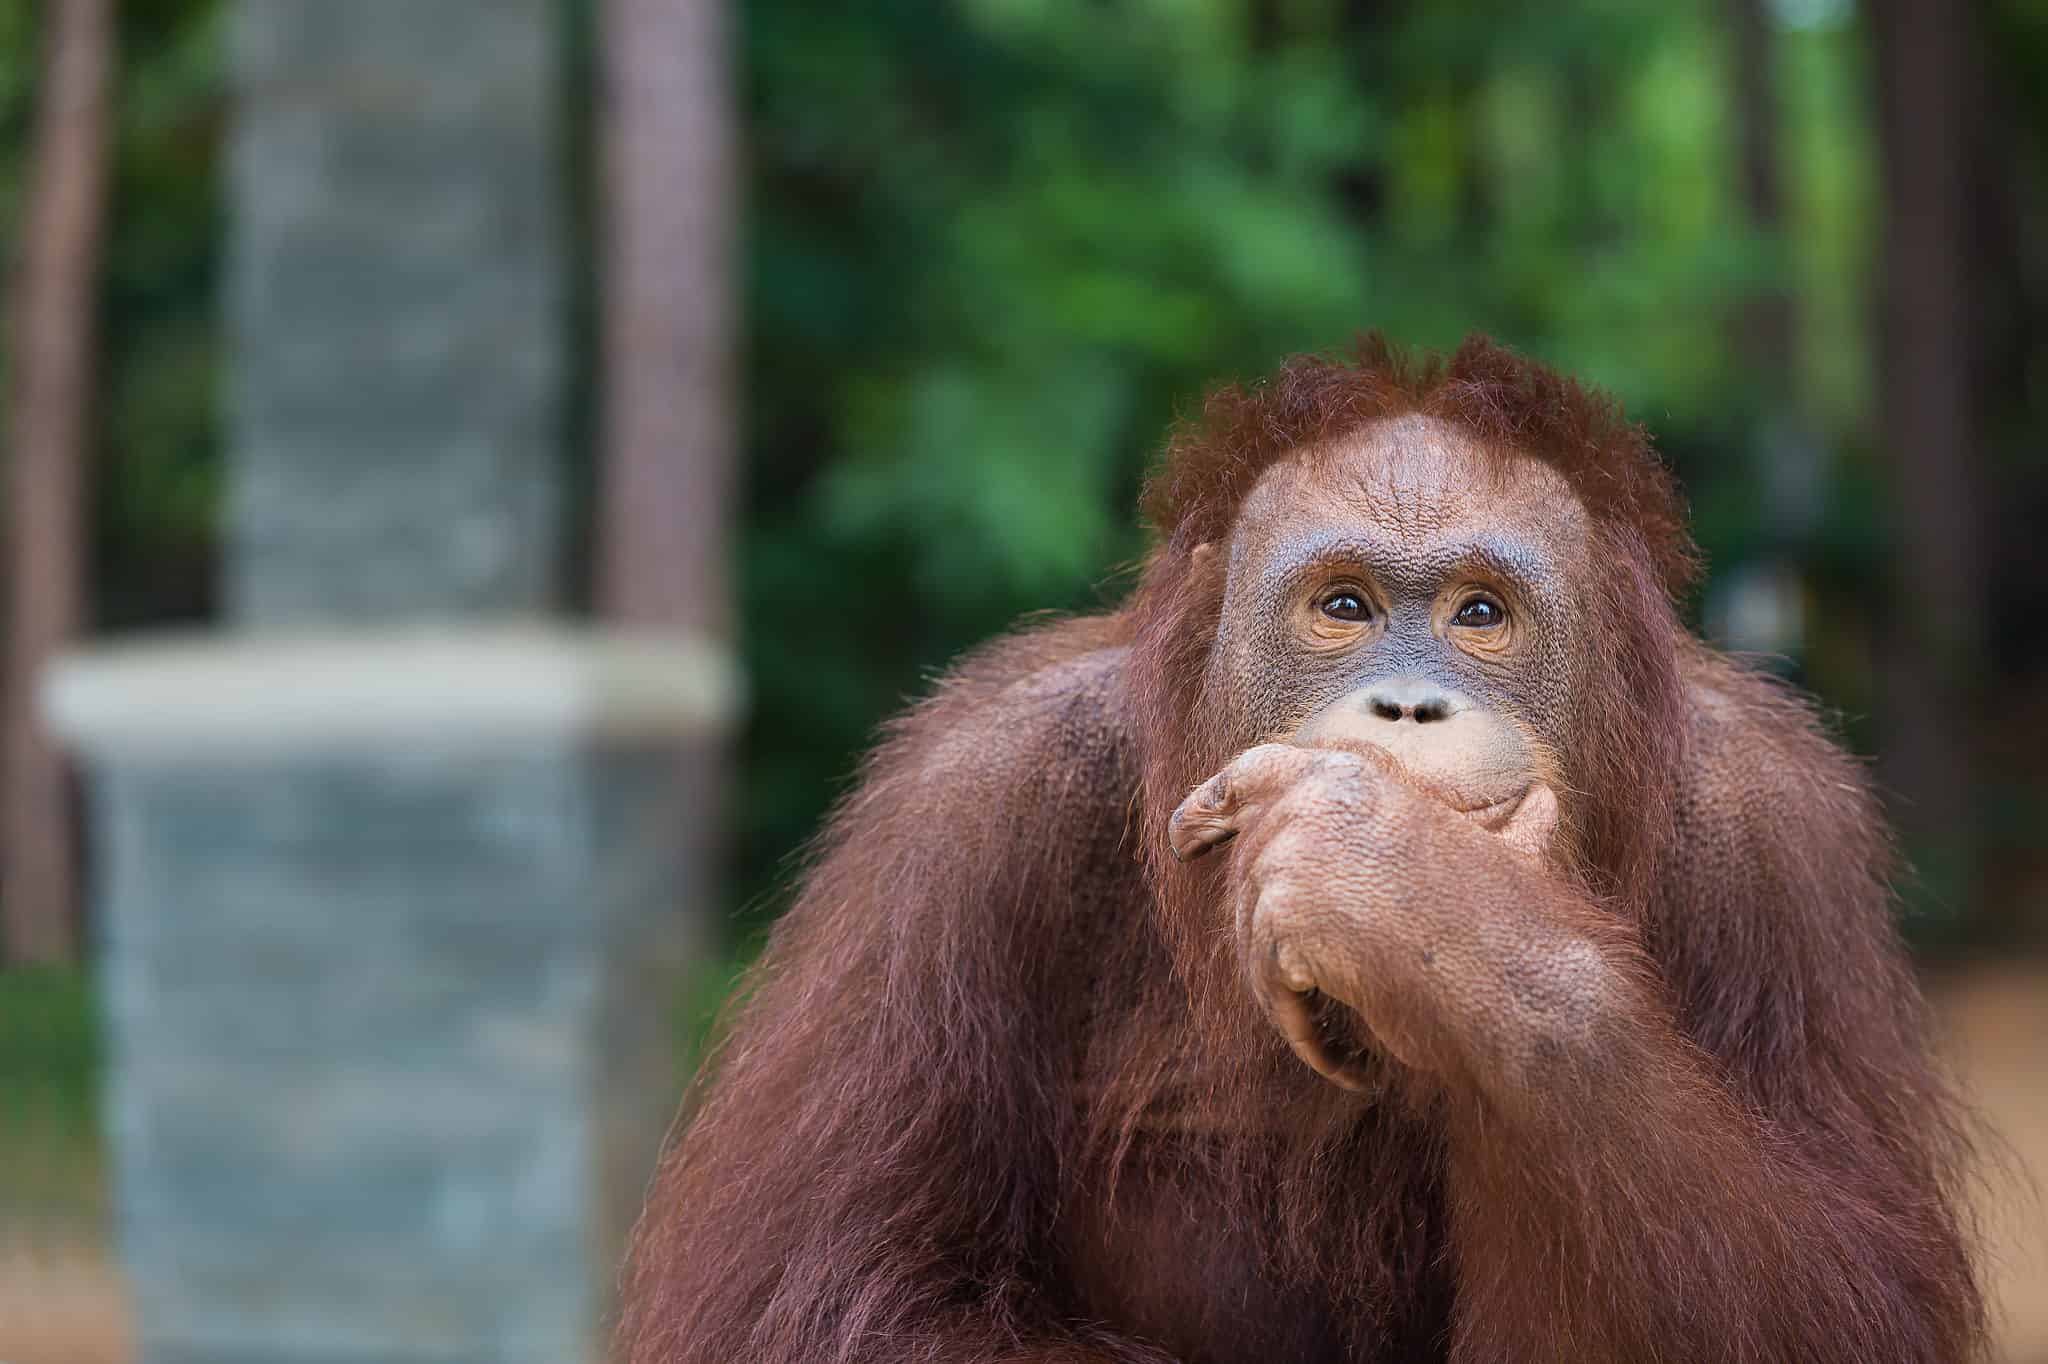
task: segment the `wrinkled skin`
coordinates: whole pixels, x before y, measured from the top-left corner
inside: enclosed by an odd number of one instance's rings
[[[1329,1049],[1308,1003],[1317,991],[1355,1009],[1385,1052],[1413,1068],[1526,1084],[1529,1053],[1568,1045],[1618,988],[1583,939],[1529,911],[1515,889],[1549,855],[1558,817],[1556,758],[1573,743],[1573,577],[1587,576],[1585,515],[1561,479],[1529,461],[1504,471],[1468,435],[1417,416],[1368,428],[1314,467],[1289,461],[1267,473],[1248,499],[1229,552],[1229,589],[1207,691],[1257,733],[1281,733],[1285,741],[1250,748],[1188,797],[1172,817],[1172,849],[1184,861],[1234,838],[1231,902],[1248,985],[1300,1057],[1332,1082],[1363,1089],[1366,1079]],[[1358,619],[1338,619],[1318,608],[1338,594],[1356,594]],[[1458,611],[1478,595],[1493,605],[1485,624],[1461,624]],[[1503,881],[1502,900],[1472,894],[1474,877]],[[1487,918],[1475,923],[1464,907],[1476,901]]]
[[[1183,858],[1199,856],[1227,837],[1239,840],[1231,858],[1235,926],[1249,986],[1301,1059],[1328,1079],[1350,1088],[1368,1088],[1358,1070],[1331,1053],[1310,1010],[1308,998],[1319,991],[1357,1011],[1382,1049],[1402,1064],[1434,1075],[1497,1081],[1511,1098],[1535,1080],[1533,1055],[1577,1044],[1588,1019],[1619,991],[1597,954],[1565,926],[1528,912],[1527,898],[1477,922],[1462,910],[1473,901],[1473,877],[1497,876],[1509,894],[1526,871],[1503,858],[1503,845],[1533,865],[1547,848],[1558,810],[1550,787],[1534,785],[1491,833],[1413,785],[1385,752],[1365,745],[1355,751],[1274,744],[1251,749],[1191,796],[1174,817],[1173,845]]]
[[[1163,544],[1129,607],[1020,634],[969,662],[892,730],[827,832],[798,904],[781,923],[687,1134],[666,1160],[627,1278],[621,1352],[628,1363],[1301,1364],[1963,1361],[1982,1348],[1982,1312],[1955,1204],[1968,1141],[1927,1049],[1922,1011],[1887,914],[1887,843],[1861,775],[1793,698],[1684,635],[1669,604],[1688,547],[1640,439],[1573,386],[1479,341],[1436,371],[1408,372],[1385,350],[1284,370],[1174,452]]]
[[[1369,702],[1374,689],[1401,682],[1468,698],[1465,706],[1497,730],[1485,749],[1432,743],[1446,759],[1423,770],[1478,796],[1554,766],[1573,740],[1578,717],[1575,662],[1583,653],[1582,611],[1572,586],[1592,578],[1585,514],[1561,478],[1532,460],[1501,464],[1469,437],[1439,421],[1409,417],[1371,427],[1312,461],[1285,460],[1260,479],[1247,500],[1227,550],[1227,583],[1221,622],[1205,685],[1205,701],[1231,715],[1243,745],[1283,735],[1303,743],[1342,733],[1392,748],[1418,727],[1380,723]],[[1489,592],[1507,612],[1504,624],[1486,630],[1453,627],[1455,608],[1474,592]],[[1368,620],[1333,620],[1314,609],[1326,593],[1348,588],[1363,594]]]

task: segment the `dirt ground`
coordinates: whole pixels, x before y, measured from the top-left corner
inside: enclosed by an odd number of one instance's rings
[[[1993,1131],[1992,1158],[1980,1194],[1979,1209],[1986,1246],[1986,1279],[1997,1317],[1998,1360],[2005,1364],[2048,1364],[2048,971],[2035,963],[2024,969],[1982,969],[1931,985],[1942,1012],[1958,1077]]]
[[[133,1358],[124,1292],[108,1259],[87,1245],[45,1243],[0,1246],[0,1360],[8,1364],[125,1364]]]
[[[1997,1160],[1986,1176],[1980,1206],[1987,1243],[1987,1277],[1998,1315],[1998,1364],[2048,1364],[2048,970],[2034,964],[2025,970],[1980,969],[1932,982],[1959,1076],[1996,1134]],[[20,1241],[0,1244],[0,1364],[129,1364],[132,1354],[125,1299],[118,1275],[104,1255],[84,1244],[43,1241],[33,1245]]]

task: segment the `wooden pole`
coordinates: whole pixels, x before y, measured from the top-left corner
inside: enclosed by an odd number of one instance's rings
[[[606,0],[601,35],[605,105],[603,465],[598,534],[597,606],[602,614],[627,626],[724,635],[730,626],[729,526],[735,485],[732,254],[735,183],[727,28],[719,0]]]
[[[1785,197],[1778,145],[1781,123],[1770,19],[1766,0],[1726,0],[1724,8],[1733,37],[1732,88],[1742,205],[1750,230],[1777,247],[1783,244],[1786,222]],[[1790,284],[1781,281],[1750,302],[1737,322],[1738,348],[1755,379],[1768,386],[1767,399],[1778,408],[1797,405],[1797,319]]]
[[[37,719],[37,684],[44,665],[82,627],[82,504],[94,367],[96,296],[107,167],[108,87],[113,44],[112,0],[54,0],[46,9],[46,54],[38,106],[30,187],[14,290],[9,526],[9,637],[4,724],[4,815],[0,815],[0,899],[4,899],[6,956],[14,962],[54,962],[76,953],[74,849],[66,766]]]
[[[1975,407],[1978,361],[1972,324],[1973,260],[1971,177],[1976,70],[1970,6],[1927,0],[1873,0],[1866,9],[1872,32],[1885,209],[1880,308],[1879,418],[1881,441],[1892,467],[1900,537],[1893,625],[1884,642],[1885,781],[1899,798],[1896,814],[1934,897],[1961,911],[1974,909],[1978,841],[1972,747],[1979,737],[1977,697],[1985,588]]]

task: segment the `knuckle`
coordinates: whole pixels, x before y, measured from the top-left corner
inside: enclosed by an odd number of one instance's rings
[[[1262,900],[1270,901],[1276,913],[1304,898],[1312,889],[1312,858],[1306,851],[1312,844],[1311,833],[1288,811],[1277,811],[1258,841],[1249,851],[1247,874],[1257,883]]]
[[[1292,745],[1276,743],[1263,743],[1246,750],[1224,770],[1246,783],[1269,783],[1285,781],[1299,771],[1306,751]]]
[[[1252,930],[1245,945],[1245,963],[1249,974],[1262,992],[1284,988],[1302,988],[1291,983],[1297,979],[1307,979],[1297,935],[1292,929],[1285,915],[1274,913],[1263,899],[1254,918]]]
[[[1302,944],[1312,937],[1315,926],[1325,916],[1314,895],[1311,880],[1290,869],[1261,877],[1251,915],[1253,942],[1263,951],[1271,951],[1275,943],[1286,945],[1289,952],[1300,952]]]
[[[1275,938],[1267,954],[1267,967],[1272,977],[1280,986],[1297,993],[1305,993],[1316,988],[1318,979],[1314,964],[1300,939],[1292,935],[1284,935]]]
[[[1317,771],[1334,776],[1343,775],[1357,775],[1363,770],[1364,760],[1357,752],[1341,749],[1319,749],[1316,754]]]
[[[1369,787],[1367,764],[1359,755],[1343,750],[1320,750],[1315,755],[1307,777],[1318,789],[1330,794],[1354,797]]]
[[[1224,767],[1213,780],[1219,788],[1234,793],[1243,791],[1260,783],[1265,780],[1269,762],[1260,756],[1260,750],[1253,749],[1239,755]]]

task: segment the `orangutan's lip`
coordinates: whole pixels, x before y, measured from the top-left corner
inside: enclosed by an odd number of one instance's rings
[[[1469,806],[1453,805],[1454,809],[1460,814],[1485,828],[1494,829],[1510,820],[1527,797],[1532,787],[1526,785],[1503,798],[1489,802]]]

